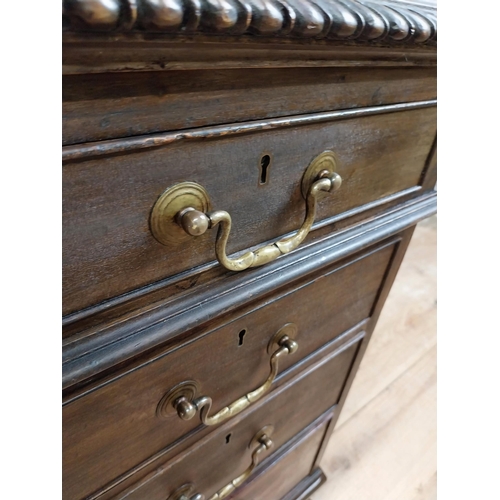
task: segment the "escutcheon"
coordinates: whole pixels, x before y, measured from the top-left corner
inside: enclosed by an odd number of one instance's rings
[[[152,210],[150,218],[150,226],[152,234],[158,241],[164,245],[177,245],[190,239],[193,235],[186,232],[179,224],[179,214],[185,214],[187,207],[202,213],[211,210],[211,204],[209,196],[206,190],[199,184],[192,182],[182,182],[169,188],[159,197]]]
[[[337,190],[341,186],[342,180],[340,175],[336,173],[338,161],[333,151],[329,150],[326,150],[314,158],[304,173],[301,185],[301,191],[304,199],[307,199],[307,195],[311,185],[319,178],[331,177],[333,184],[333,190]],[[329,192],[320,192],[317,196],[318,199],[325,197]]]

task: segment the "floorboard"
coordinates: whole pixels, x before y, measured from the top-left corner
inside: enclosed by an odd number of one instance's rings
[[[436,217],[417,225],[415,233],[350,392],[339,421],[322,460],[321,466],[328,478],[327,483],[311,496],[311,500],[431,500],[436,499],[436,305]]]

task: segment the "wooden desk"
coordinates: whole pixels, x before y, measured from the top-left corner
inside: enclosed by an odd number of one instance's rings
[[[68,500],[121,498],[146,500],[257,499],[304,499],[326,479],[318,466],[417,222],[436,212],[436,8],[404,2],[307,1],[228,2],[99,0],[63,1],[63,497]]]

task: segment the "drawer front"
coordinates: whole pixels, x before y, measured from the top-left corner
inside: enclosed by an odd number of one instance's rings
[[[356,107],[434,99],[436,95],[436,68],[296,68],[283,68],[186,71],[105,73],[63,76],[63,144],[73,144],[210,125],[246,121]]]
[[[166,189],[180,182],[191,181],[203,186],[210,198],[213,209],[228,211],[233,222],[227,249],[228,253],[239,251],[280,237],[299,228],[304,220],[305,202],[301,192],[302,176],[313,159],[326,150],[334,151],[338,161],[336,169],[344,181],[340,189],[319,200],[316,221],[327,218],[419,185],[436,130],[436,109],[432,107],[266,131],[244,135],[224,136],[207,140],[180,140],[164,146],[66,164],[63,170],[63,309],[66,314],[214,260],[215,230],[177,244],[162,245],[150,232],[150,214],[157,200]]]
[[[261,472],[251,479],[249,483],[238,489],[230,498],[234,500],[254,500],[258,499],[277,500],[282,498],[312,472],[313,466],[325,433],[328,422],[325,422],[308,429],[298,437],[297,441],[283,451],[278,458]],[[309,494],[323,482],[319,474],[315,481],[311,481],[308,490]]]
[[[277,450],[335,404],[338,400],[358,348],[359,342],[348,344],[321,360],[315,365],[302,372],[288,383],[272,393],[268,398],[245,412],[240,418],[234,420],[219,428],[185,452],[163,465],[156,467],[154,473],[129,489],[121,498],[144,500],[164,500],[180,486],[187,483],[194,484],[198,493],[204,494],[207,499],[245,471],[252,462],[252,453],[256,448],[255,444],[250,444],[254,436],[263,429],[273,429],[269,436],[273,443],[273,449]],[[266,450],[261,454],[263,458],[270,455],[272,451]],[[315,444],[316,450],[319,443]]]
[[[170,390],[187,381],[197,387],[197,396],[207,396],[213,399],[212,415],[263,384],[270,373],[270,358],[276,347],[269,350],[269,342],[286,323],[296,324],[298,351],[279,358],[278,377],[287,369],[315,351],[330,340],[369,317],[395,248],[395,243],[389,243],[325,270],[322,275],[261,303],[254,309],[194,341],[164,354],[160,358],[113,381],[66,405],[63,409],[64,472],[66,485],[72,491],[78,491],[82,488],[92,488],[88,493],[107,483],[200,425],[200,415],[196,414],[191,420],[184,421],[175,414],[167,419],[157,413],[160,402]]]

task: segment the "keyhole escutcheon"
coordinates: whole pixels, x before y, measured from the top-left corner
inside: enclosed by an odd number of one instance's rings
[[[238,335],[239,337],[239,341],[238,346],[242,346],[243,345],[244,337],[248,330],[244,329],[240,331]]]
[[[260,175],[259,184],[266,184],[268,179],[269,171],[271,160],[270,155],[266,154],[261,157],[260,164]]]

